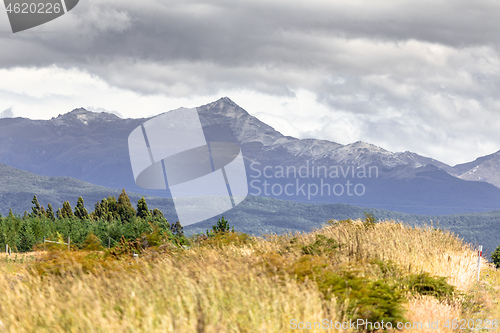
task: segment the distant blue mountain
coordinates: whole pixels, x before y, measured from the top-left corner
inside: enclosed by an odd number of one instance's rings
[[[364,142],[357,142],[345,145],[323,140],[301,139],[285,136],[246,112],[227,97],[214,102],[198,108],[203,126],[211,126],[231,134],[240,146],[244,154],[251,195],[264,196],[304,203],[348,204],[416,214],[435,215],[500,210],[500,189],[494,186],[496,178],[493,166],[498,160],[491,158],[474,163],[452,167],[436,160],[410,152],[394,153]],[[135,186],[128,153],[128,136],[132,130],[148,119],[122,119],[110,113],[94,113],[81,108],[48,120],[33,120],[22,118],[0,118],[0,162],[38,175],[71,177],[108,188],[120,189],[148,195],[168,197],[170,192],[145,190]],[[473,169],[481,170],[481,177],[470,180]]]

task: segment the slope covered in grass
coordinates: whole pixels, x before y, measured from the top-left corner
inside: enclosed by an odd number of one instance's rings
[[[177,246],[169,241],[145,248],[134,244],[124,243],[119,247],[105,252],[73,251],[55,251],[28,253],[23,257],[3,259],[0,265],[0,332],[59,332],[76,331],[113,332],[121,331],[140,332],[310,332],[370,331],[370,327],[337,329],[334,324],[360,320],[396,325],[421,321],[424,326],[418,331],[441,332],[452,330],[444,327],[447,319],[498,319],[499,274],[487,264],[483,263],[482,283],[475,283],[476,252],[470,246],[450,233],[430,228],[412,228],[390,221],[379,223],[346,220],[333,222],[313,232],[282,235],[271,235],[255,238],[240,233],[224,232],[191,238],[189,246]],[[439,329],[425,329],[429,320],[441,322]],[[302,326],[316,323],[316,329],[297,330]],[[132,246],[140,251],[139,257],[130,256]],[[330,329],[321,329],[319,325],[327,324]]]

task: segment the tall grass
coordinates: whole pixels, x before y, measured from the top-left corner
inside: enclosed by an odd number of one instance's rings
[[[325,305],[313,284],[300,284],[292,280],[283,283],[267,276],[260,276],[235,256],[221,255],[216,250],[205,250],[190,254],[184,260],[165,258],[153,263],[143,262],[121,262],[106,270],[98,269],[90,274],[83,274],[78,263],[67,261],[67,272],[60,275],[41,275],[27,273],[13,276],[0,275],[0,317],[7,332],[128,332],[276,332],[285,332],[292,318],[304,321],[309,318],[327,318],[335,320],[335,302]]]
[[[424,272],[448,278],[448,282],[464,293],[474,288],[476,256],[472,248],[450,233],[429,228],[411,228],[395,222],[368,224],[361,221],[333,222],[321,229],[307,234],[270,235],[263,238],[235,239],[231,242],[194,242],[189,249],[167,247],[146,251],[138,258],[113,259],[102,254],[77,251],[33,254],[34,258],[24,263],[0,262],[0,332],[297,332],[289,326],[292,318],[299,322],[318,322],[324,319],[340,322],[347,320],[347,305],[335,297],[327,298],[312,278],[297,278],[297,270],[288,269],[305,257],[320,258],[326,269],[338,272],[355,268],[366,279],[381,278],[383,273],[373,262],[391,263],[402,276]],[[461,315],[462,300],[458,298],[442,300],[429,296],[412,295],[408,291],[405,318],[409,320],[441,318]],[[325,246],[314,248],[318,235],[334,240],[337,247],[330,252]],[[333,332],[345,330],[310,329],[306,332]]]

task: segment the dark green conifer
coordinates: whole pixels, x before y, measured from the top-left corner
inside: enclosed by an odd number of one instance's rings
[[[74,217],[74,215],[70,204],[69,201],[65,201],[61,210],[61,217],[63,218],[67,218]]]
[[[33,212],[28,215],[30,217],[39,217],[42,215],[42,211],[41,207],[39,203],[36,195],[35,194],[31,202],[33,204],[32,211]]]
[[[122,222],[129,222],[136,214],[135,210],[132,206],[130,202],[130,200],[124,188],[122,191],[118,199],[118,201],[116,205],[116,210],[118,214],[119,217],[121,218]]]
[[[88,218],[88,213],[85,207],[84,206],[84,201],[82,197],[80,196],[78,199],[74,214],[75,216],[76,217],[80,219],[84,219]]]
[[[50,203],[48,203],[48,207],[45,213],[45,215],[48,219],[55,220],[55,217],[53,209]]]
[[[151,214],[147,205],[146,201],[144,197],[143,197],[138,201],[137,206],[137,217],[145,219],[151,216]]]
[[[170,231],[171,231],[173,235],[180,237],[181,237],[185,234],[183,232],[183,228],[179,221],[178,221],[170,226]]]
[[[496,249],[491,256],[492,260],[495,265],[497,269],[500,268],[500,244]]]

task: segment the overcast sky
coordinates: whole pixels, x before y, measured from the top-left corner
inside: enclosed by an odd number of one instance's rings
[[[286,135],[302,138],[313,137],[345,144],[361,140],[395,152],[409,150],[454,165],[500,150],[500,2],[496,0],[419,0],[415,1],[317,0],[212,0],[208,1],[134,0],[81,0],[77,7],[64,16],[39,27],[13,34],[3,7],[0,13],[0,116],[21,116],[40,119],[53,117],[79,107],[97,111],[117,112],[125,117],[145,117],[180,107],[201,106],[226,95],[250,113]]]

